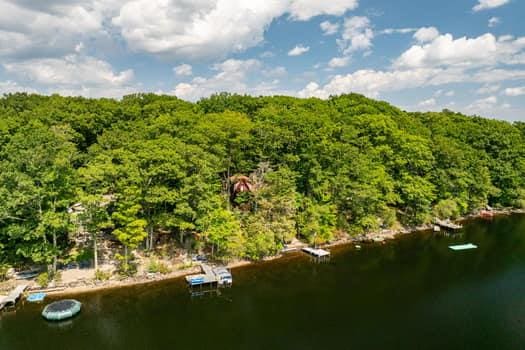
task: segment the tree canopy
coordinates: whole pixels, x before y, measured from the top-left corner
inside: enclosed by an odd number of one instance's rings
[[[36,263],[51,264],[65,258],[74,245],[75,226],[68,209],[80,202],[85,210],[80,220],[95,242],[109,236],[121,243],[126,259],[129,249],[153,250],[160,235],[173,236],[172,243],[188,248],[207,250],[221,259],[241,257],[256,259],[275,253],[285,244],[297,238],[316,244],[329,241],[339,234],[355,234],[402,225],[416,225],[429,222],[433,216],[456,217],[488,206],[525,207],[525,125],[450,112],[411,113],[357,94],[341,95],[324,100],[287,97],[253,97],[222,93],[190,104],[175,97],[144,94],[128,95],[121,100],[12,94],[0,98],[0,262],[15,264]],[[233,181],[237,177],[245,179],[244,191],[235,194]]]

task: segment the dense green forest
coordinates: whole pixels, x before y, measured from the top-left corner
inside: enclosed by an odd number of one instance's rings
[[[0,263],[13,265],[32,264],[56,264],[69,258],[79,226],[89,233],[90,245],[110,238],[119,244],[124,265],[133,250],[152,251],[161,237],[169,237],[171,243],[196,251],[206,251],[222,259],[238,258],[257,259],[274,254],[295,237],[313,243],[327,242],[337,236],[428,223],[434,217],[451,218],[478,210],[486,206],[525,207],[525,124],[471,117],[445,110],[439,113],[408,113],[390,105],[355,94],[343,95],[326,100],[285,97],[256,97],[220,94],[192,104],[170,96],[147,94],[125,96],[122,100],[11,94],[0,98]]]

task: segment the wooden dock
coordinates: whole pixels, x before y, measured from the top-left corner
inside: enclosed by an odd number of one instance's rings
[[[23,285],[19,285],[10,292],[7,296],[0,300],[0,309],[1,311],[4,307],[15,306],[17,301],[18,301],[23,292],[27,289],[28,285],[26,284],[21,284]]]
[[[210,265],[206,264],[201,264],[201,268],[204,274],[210,276],[215,276],[213,269]]]
[[[211,275],[202,274],[198,274],[196,275],[186,276],[186,280],[190,286],[212,286],[217,284],[217,279],[215,276]]]
[[[435,224],[440,227],[446,229],[453,230],[457,230],[462,228],[464,226],[457,224],[456,224],[448,220],[443,220],[435,219]]]
[[[308,247],[304,247],[303,249],[302,247],[302,251],[308,254],[317,258],[325,258],[330,256],[330,252],[322,249],[312,248]]]
[[[207,264],[202,263],[201,265],[202,273],[193,275],[186,276],[185,278],[187,282],[190,287],[198,286],[202,287],[204,286],[208,286],[215,287],[213,286],[232,285],[232,277],[230,272],[224,267],[218,267],[214,268]]]

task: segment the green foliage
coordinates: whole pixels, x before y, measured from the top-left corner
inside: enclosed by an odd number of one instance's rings
[[[521,209],[525,209],[525,189],[520,189],[517,194],[516,197],[515,201],[514,206]]]
[[[298,220],[299,231],[301,235],[307,239],[309,243],[316,245],[324,243],[332,239],[336,229],[336,211],[334,205],[317,203],[307,199],[304,202],[301,214],[299,215]]]
[[[117,228],[112,232],[115,236],[126,248],[135,249],[146,238],[147,234],[145,228],[147,224],[146,220],[137,217],[141,208],[139,205],[125,206],[123,205],[115,211],[112,215],[113,220],[117,223]],[[127,249],[125,258],[127,259]]]
[[[6,264],[0,264],[0,282],[4,281],[8,279],[8,273],[11,267],[10,265]]]
[[[442,219],[453,219],[457,218],[460,214],[460,210],[458,205],[456,201],[452,199],[445,199],[447,200],[442,200],[437,203],[434,207],[433,211],[435,216]]]
[[[62,272],[60,271],[55,271],[51,276],[52,280],[59,284],[62,282]]]
[[[100,195],[95,194],[90,195],[80,190],[79,196],[80,202],[84,210],[78,215],[78,224],[81,229],[85,229],[91,235],[92,245],[93,245],[92,250],[84,249],[77,258],[77,261],[89,260],[93,259],[94,263],[94,268],[98,271],[98,248],[97,241],[103,231],[113,228],[114,226],[109,214],[106,208],[109,204],[110,200]]]
[[[170,274],[171,270],[166,264],[161,261],[155,259],[151,259],[147,267],[147,271],[150,273]]]
[[[240,223],[236,216],[230,211],[222,207],[218,206],[205,217],[201,219],[198,223],[202,236],[207,243],[211,245],[212,249],[212,255],[216,255],[220,257],[240,257],[243,255],[244,237],[242,233]]]
[[[37,284],[42,288],[44,288],[48,286],[52,279],[50,277],[48,273],[49,272],[44,272],[40,274],[39,274],[36,279]]]
[[[189,261],[185,262],[181,264],[177,265],[177,269],[179,270],[183,270],[193,267],[194,265],[192,261]]]
[[[8,140],[0,149],[0,199],[0,235],[7,236],[5,241],[16,258],[44,263],[56,262],[57,256],[63,253],[70,226],[66,210],[73,197],[75,179],[73,166],[77,152],[73,142],[74,133],[68,125],[56,124],[50,127],[37,120],[32,120],[18,126]]]
[[[386,103],[355,94],[336,96],[326,100],[285,97],[254,97],[220,93],[193,104],[174,97],[135,93],[120,100],[13,94],[0,98],[0,253],[2,263],[21,265],[36,263],[56,265],[58,260],[67,261],[78,251],[77,238],[87,245],[97,265],[98,245],[111,236],[121,243],[120,271],[126,275],[134,273],[135,267],[129,258],[130,252],[139,249],[153,251],[157,241],[167,236],[182,247],[210,252],[218,259],[250,258],[258,259],[275,254],[295,237],[301,237],[315,245],[333,239],[335,231],[356,234],[380,229],[428,222],[434,216],[453,218],[486,207],[525,207],[525,124],[466,116],[446,110],[439,113],[408,113]],[[252,182],[250,191],[233,193],[233,175],[246,175]],[[82,211],[68,213],[79,202]]]
[[[282,246],[278,241],[277,244],[274,234],[259,217],[249,216],[243,220],[243,230],[246,236],[245,250],[245,254],[248,259],[257,260],[267,256],[271,256],[276,254]]]
[[[93,259],[93,250],[88,248],[74,247],[69,251],[67,256],[61,260],[64,263],[68,263],[72,262],[81,263],[85,262],[90,261]]]
[[[106,281],[110,279],[111,277],[111,272],[98,269],[94,271],[96,272],[95,273],[94,276],[95,280],[100,281]]]
[[[118,263],[117,268],[118,273],[123,277],[131,277],[137,274],[137,266],[135,262],[130,260],[127,254],[123,255],[119,254],[115,254],[115,259],[116,259]]]
[[[383,224],[383,228],[391,228],[395,227],[398,222],[397,221],[396,210],[393,208],[384,207],[380,214],[380,218],[382,219]]]
[[[297,201],[296,182],[297,174],[285,166],[277,170],[268,169],[265,173],[261,175],[259,187],[254,193],[253,198],[253,215],[263,222],[269,231],[273,233],[276,243],[289,243],[296,235],[296,229]]]

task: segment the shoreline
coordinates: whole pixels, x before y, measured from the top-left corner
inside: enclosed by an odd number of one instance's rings
[[[93,282],[93,284],[74,287],[68,287],[58,286],[54,288],[43,288],[30,290],[26,293],[44,292],[51,297],[70,296],[85,294],[109,290],[151,284],[180,279],[188,275],[200,272],[200,266],[197,264],[187,268],[175,271],[165,275],[157,274],[151,276],[143,276],[130,278],[122,280],[113,280],[102,282]],[[351,237],[350,236],[338,239],[319,246],[322,248],[326,248],[342,246],[361,243],[375,243],[386,244],[387,241],[394,240],[400,236],[415,234],[426,231],[432,230],[433,224],[428,224],[410,228],[406,227],[395,230],[384,230]],[[308,246],[308,243],[300,242],[294,246],[274,256],[267,257],[261,260],[262,262],[278,260],[284,258],[290,252],[295,252],[300,251],[302,247]],[[525,209],[507,209],[493,210],[493,217],[517,214],[525,214]],[[234,269],[244,266],[256,264],[258,261],[243,260],[239,260],[226,264],[227,268]],[[464,222],[470,220],[483,218],[483,216],[479,214],[471,214],[457,219],[452,222]]]

